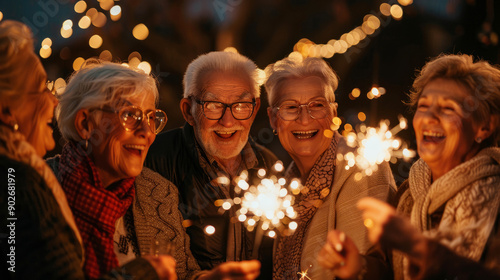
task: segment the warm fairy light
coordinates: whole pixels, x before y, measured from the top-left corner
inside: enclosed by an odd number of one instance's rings
[[[112,61],[112,54],[109,50],[105,50],[101,52],[99,56],[99,59],[106,61]]]
[[[93,8],[92,8],[88,10],[87,9],[86,16],[88,16],[92,21],[97,17],[98,13],[97,9]]]
[[[40,56],[41,57],[45,59],[49,57],[52,53],[52,49],[49,47],[46,48],[42,47],[39,52]]]
[[[91,37],[89,41],[89,46],[92,48],[97,49],[102,46],[103,41],[102,37],[96,34]]]
[[[379,8],[381,13],[385,16],[389,16],[391,15],[390,8],[391,10],[391,5],[387,3],[382,3]]]
[[[380,93],[377,87],[373,87],[371,90],[372,95],[376,97],[377,97],[381,94]]]
[[[379,128],[367,127],[364,124],[359,127],[359,133],[351,132],[346,135],[346,141],[349,146],[356,149],[355,153],[351,152],[344,155],[337,155],[338,160],[344,160],[346,170],[356,165],[362,171],[354,178],[360,178],[363,176],[369,176],[378,169],[378,165],[386,161],[397,158],[403,158],[408,159],[414,156],[414,153],[407,149],[402,141],[393,137],[406,127],[406,119],[400,116],[400,124],[389,130],[389,121],[381,121]]]
[[[205,227],[205,233],[209,235],[211,235],[215,233],[215,227],[211,225],[209,225]]]
[[[96,27],[100,27],[98,28],[104,27],[107,21],[107,18],[105,14],[101,12],[98,12],[96,16],[92,18],[91,17],[92,24]]]
[[[86,10],[87,6],[86,2],[82,0],[80,1],[79,1],[75,4],[74,8],[75,12],[79,13],[83,13]]]
[[[401,19],[403,15],[403,11],[400,5],[395,4],[391,6],[390,12],[393,18],[397,20],[399,20]]]
[[[3,18],[3,14],[0,10],[0,22]]]
[[[75,59],[73,63],[73,67],[74,71],[76,71],[80,70],[81,67],[85,61],[85,59],[81,57],[79,57]]]
[[[109,10],[113,7],[114,3],[114,0],[99,0],[100,4],[100,7],[104,10]]]
[[[134,37],[138,40],[144,40],[148,37],[149,33],[149,31],[145,24],[140,23],[134,27],[132,33]]]
[[[307,273],[309,269],[310,268],[313,266],[311,264],[309,268],[304,271],[298,272],[296,273],[301,276],[299,280],[312,280],[307,274]]]
[[[358,119],[363,122],[366,120],[366,114],[363,112],[359,112],[358,115]]]
[[[62,27],[60,31],[61,32],[61,36],[64,38],[69,38],[73,33],[73,29],[69,28],[71,29],[64,29],[64,27]]]
[[[114,16],[116,16],[120,14],[121,12],[121,7],[118,5],[113,6],[110,10],[110,14]]]
[[[413,0],[398,0],[398,3],[402,6],[407,6],[413,3]]]
[[[79,20],[78,25],[81,29],[86,29],[91,25],[91,21],[90,17],[89,17],[85,15],[86,16],[84,16]]]
[[[59,91],[64,89],[66,86],[67,85],[65,80],[63,78],[59,78],[57,79],[56,79],[53,85],[53,86],[55,89],[55,91],[59,92]]]
[[[282,162],[281,161],[277,161],[273,167],[277,172],[282,172],[284,170],[284,166]]]
[[[133,52],[129,54],[128,59],[130,62],[134,57],[136,58],[140,61],[142,60],[142,56],[139,52],[135,51],[133,51]]]
[[[152,69],[150,64],[147,61],[143,61],[138,64],[137,68],[143,70],[144,72],[145,73],[149,75],[150,74]]]
[[[44,47],[50,48],[52,45],[52,40],[49,38],[45,38],[42,42],[41,44],[43,48]]]
[[[238,53],[238,50],[236,48],[232,47],[227,47],[222,51],[227,52]]]
[[[129,60],[128,64],[129,64],[131,68],[138,68],[139,65],[141,61],[140,62],[139,58],[135,57],[133,57]]]
[[[69,19],[68,19],[64,21],[62,27],[64,30],[68,30],[72,28],[73,26],[73,22]]]
[[[271,230],[271,231],[268,232],[268,236],[272,238],[274,238],[276,236],[276,232]]]
[[[111,20],[116,21],[118,21],[121,17],[122,13],[121,12],[121,7],[118,5],[114,5],[110,10],[110,16]]]

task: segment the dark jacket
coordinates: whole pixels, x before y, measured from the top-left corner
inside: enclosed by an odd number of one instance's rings
[[[145,165],[162,175],[178,187],[180,199],[179,208],[185,220],[189,220],[187,230],[191,240],[191,250],[202,269],[210,269],[219,264],[226,261],[227,242],[231,216],[229,212],[221,213],[220,207],[214,205],[215,201],[219,199],[227,199],[217,182],[211,182],[213,177],[201,168],[193,127],[187,124],[182,128],[175,129],[159,134],[149,150]],[[258,160],[257,166],[248,171],[251,177],[259,168],[270,169],[277,159],[274,154],[265,148],[257,144],[249,137],[249,142]],[[240,260],[249,259],[253,245],[254,233],[243,230],[242,241],[234,246],[243,246]],[[260,251],[262,266],[270,265],[272,254],[272,245],[265,242]],[[205,234],[204,230],[209,224],[215,227],[215,233],[211,235]],[[269,260],[262,260],[264,254]],[[202,151],[202,156],[206,156]]]

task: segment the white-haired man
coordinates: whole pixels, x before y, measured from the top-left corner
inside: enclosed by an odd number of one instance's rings
[[[242,55],[228,52],[212,52],[200,56],[188,65],[184,78],[184,97],[179,104],[186,122],[185,127],[172,130],[159,135],[149,151],[146,165],[173,182],[179,188],[180,200],[179,208],[185,220],[189,220],[190,225],[187,229],[191,242],[191,250],[202,269],[210,269],[222,262],[249,260],[252,254],[255,233],[249,232],[239,223],[231,222],[232,213],[228,212],[221,214],[218,206],[214,204],[215,200],[232,198],[236,195],[231,184],[224,184],[216,178],[225,177],[231,179],[239,175],[244,170],[248,170],[250,175],[255,174],[258,169],[270,169],[276,161],[275,155],[265,148],[257,144],[249,137],[250,129],[260,105],[260,85],[258,81],[258,68],[251,60]],[[261,279],[271,279],[271,257],[272,247],[268,246],[261,246],[259,256],[262,263]],[[214,234],[207,234],[205,230],[209,225],[215,228]]]

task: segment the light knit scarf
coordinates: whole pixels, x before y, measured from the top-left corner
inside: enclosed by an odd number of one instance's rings
[[[479,152],[475,157],[449,171],[431,184],[431,171],[427,164],[421,159],[412,166],[409,176],[409,191],[402,198],[402,202],[398,206],[398,212],[403,210],[409,199],[413,200],[413,206],[410,217],[413,225],[427,236],[439,241],[459,255],[478,261],[481,257],[494,224],[500,203],[500,148],[486,148]],[[429,216],[444,205],[445,207],[439,226],[435,228],[430,228]],[[408,261],[397,255],[394,260],[404,261],[405,280],[409,278],[407,274]]]
[[[77,228],[72,212],[68,204],[65,194],[51,169],[41,157],[37,155],[31,144],[26,141],[24,136],[21,133],[12,131],[12,129],[4,125],[0,124],[0,154],[4,155],[12,159],[26,164],[32,167],[42,178],[45,182],[48,188],[51,190],[65,220],[73,231],[81,246],[82,240],[80,233]],[[82,253],[84,251],[82,245]],[[81,263],[83,266],[83,258]]]
[[[278,241],[276,252],[275,263],[273,269],[273,279],[291,279],[300,277],[296,272],[300,272],[300,263],[305,234],[310,223],[314,215],[329,194],[332,185],[335,168],[336,148],[340,137],[339,133],[335,133],[330,145],[316,162],[312,168],[304,186],[301,191],[301,196],[297,198],[296,203],[294,207],[298,215],[297,220],[298,226],[294,233],[290,236],[281,237]],[[293,161],[285,177],[290,178],[290,173],[298,173],[295,164]]]

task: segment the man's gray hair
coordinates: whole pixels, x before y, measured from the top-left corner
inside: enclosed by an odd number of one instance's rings
[[[247,74],[251,82],[251,89],[253,96],[257,98],[260,97],[260,84],[259,69],[253,61],[243,55],[231,52],[216,51],[201,55],[191,62],[188,66],[184,76],[183,82],[184,90],[183,97],[187,98],[191,96],[197,96],[201,90],[203,85],[200,84],[201,79],[205,73],[214,72],[220,72],[227,73],[239,71]]]

